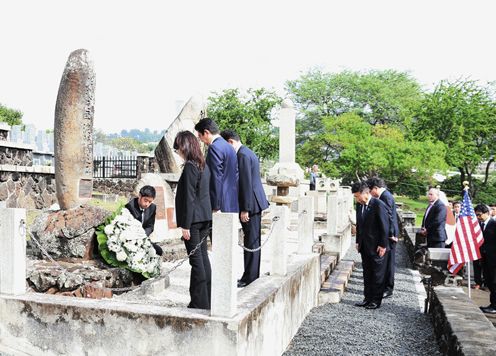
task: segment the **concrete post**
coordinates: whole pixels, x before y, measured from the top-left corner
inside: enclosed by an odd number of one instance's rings
[[[0,211],[0,294],[10,294],[15,295],[24,294],[26,290],[26,228],[25,224],[26,218],[26,209],[14,209],[2,208]]]
[[[288,206],[276,206],[274,209],[274,216],[278,216],[279,220],[274,222],[274,226],[271,238],[272,239],[272,258],[271,275],[284,276],[287,274],[287,256],[286,239],[288,232],[290,213]]]
[[[237,294],[236,272],[234,266],[234,261],[236,253],[238,238],[238,231],[239,219],[238,214],[232,213],[214,213],[213,218],[212,245],[212,270],[211,293],[211,316],[226,317],[230,318],[236,314]]]
[[[327,207],[327,233],[328,235],[332,235],[337,234],[337,227],[338,219],[337,221],[338,213],[337,215],[338,209],[338,192],[336,191],[330,191],[328,196]]]
[[[314,234],[314,196],[306,196],[304,197],[300,197],[298,201],[298,254],[307,254],[312,253],[313,242]]]

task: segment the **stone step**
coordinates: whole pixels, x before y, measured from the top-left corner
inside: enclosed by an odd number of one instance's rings
[[[319,243],[314,243],[313,247],[312,248],[312,253],[317,253],[321,255],[324,253],[324,248],[325,244],[321,242],[317,242]]]
[[[337,257],[336,255],[332,255],[322,254],[320,257],[320,261],[321,281],[321,286],[327,280],[331,273],[335,268],[337,263]]]
[[[347,286],[354,267],[354,261],[346,260],[341,260],[337,266],[326,281],[323,284],[319,294],[319,305],[322,305],[326,303],[339,303],[344,292]]]

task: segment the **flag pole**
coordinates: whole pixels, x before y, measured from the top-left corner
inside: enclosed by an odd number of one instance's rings
[[[467,286],[468,284],[468,296],[471,300],[471,274],[470,261],[469,261],[465,264],[467,265],[468,281]],[[467,181],[463,181],[464,189],[467,193],[468,195],[469,186],[469,182]]]
[[[471,274],[470,261],[466,263],[467,267],[468,279],[468,297],[471,298]]]

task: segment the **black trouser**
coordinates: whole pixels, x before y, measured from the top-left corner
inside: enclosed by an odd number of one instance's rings
[[[258,248],[261,243],[261,212],[249,216],[250,220],[246,223],[241,223],[244,235],[244,247],[251,249]],[[255,252],[244,251],[244,273],[240,280],[248,284],[259,278],[260,270],[261,251],[259,250]]]
[[[380,305],[383,297],[385,285],[385,277],[387,265],[387,262],[389,251],[382,257],[377,256],[379,255],[369,255],[362,253],[362,261],[364,284],[364,299],[369,302],[374,302]]]
[[[189,262],[191,266],[190,285],[189,289],[190,293],[191,301],[188,307],[193,308],[206,309],[210,309],[211,303],[211,268],[207,251],[207,239],[205,239],[199,248],[189,258]],[[188,254],[198,245],[202,238],[208,234],[210,225],[210,222],[201,222],[192,224],[190,230],[190,240],[184,240],[184,241]]]
[[[490,303],[491,307],[496,308],[496,262],[494,261],[488,260],[488,258],[484,258],[483,263],[484,261],[484,276],[485,280],[484,281],[490,291]]]
[[[390,240],[390,250],[387,255],[387,267],[385,277],[385,291],[388,292],[392,292],[394,288],[395,263],[396,242]]]
[[[483,269],[483,260],[479,259],[480,260],[475,260],[472,262],[474,271],[474,283],[477,285],[481,286],[484,284],[485,276],[485,272]]]
[[[430,248],[445,248],[445,241],[430,241],[428,238],[427,241],[427,247]]]
[[[163,251],[161,247],[157,244],[152,242],[152,245],[155,250],[157,255],[160,256],[164,255],[163,254]]]

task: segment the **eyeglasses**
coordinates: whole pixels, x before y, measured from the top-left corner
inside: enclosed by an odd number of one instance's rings
[[[480,213],[477,213],[475,215],[478,217],[480,217],[484,214]]]

